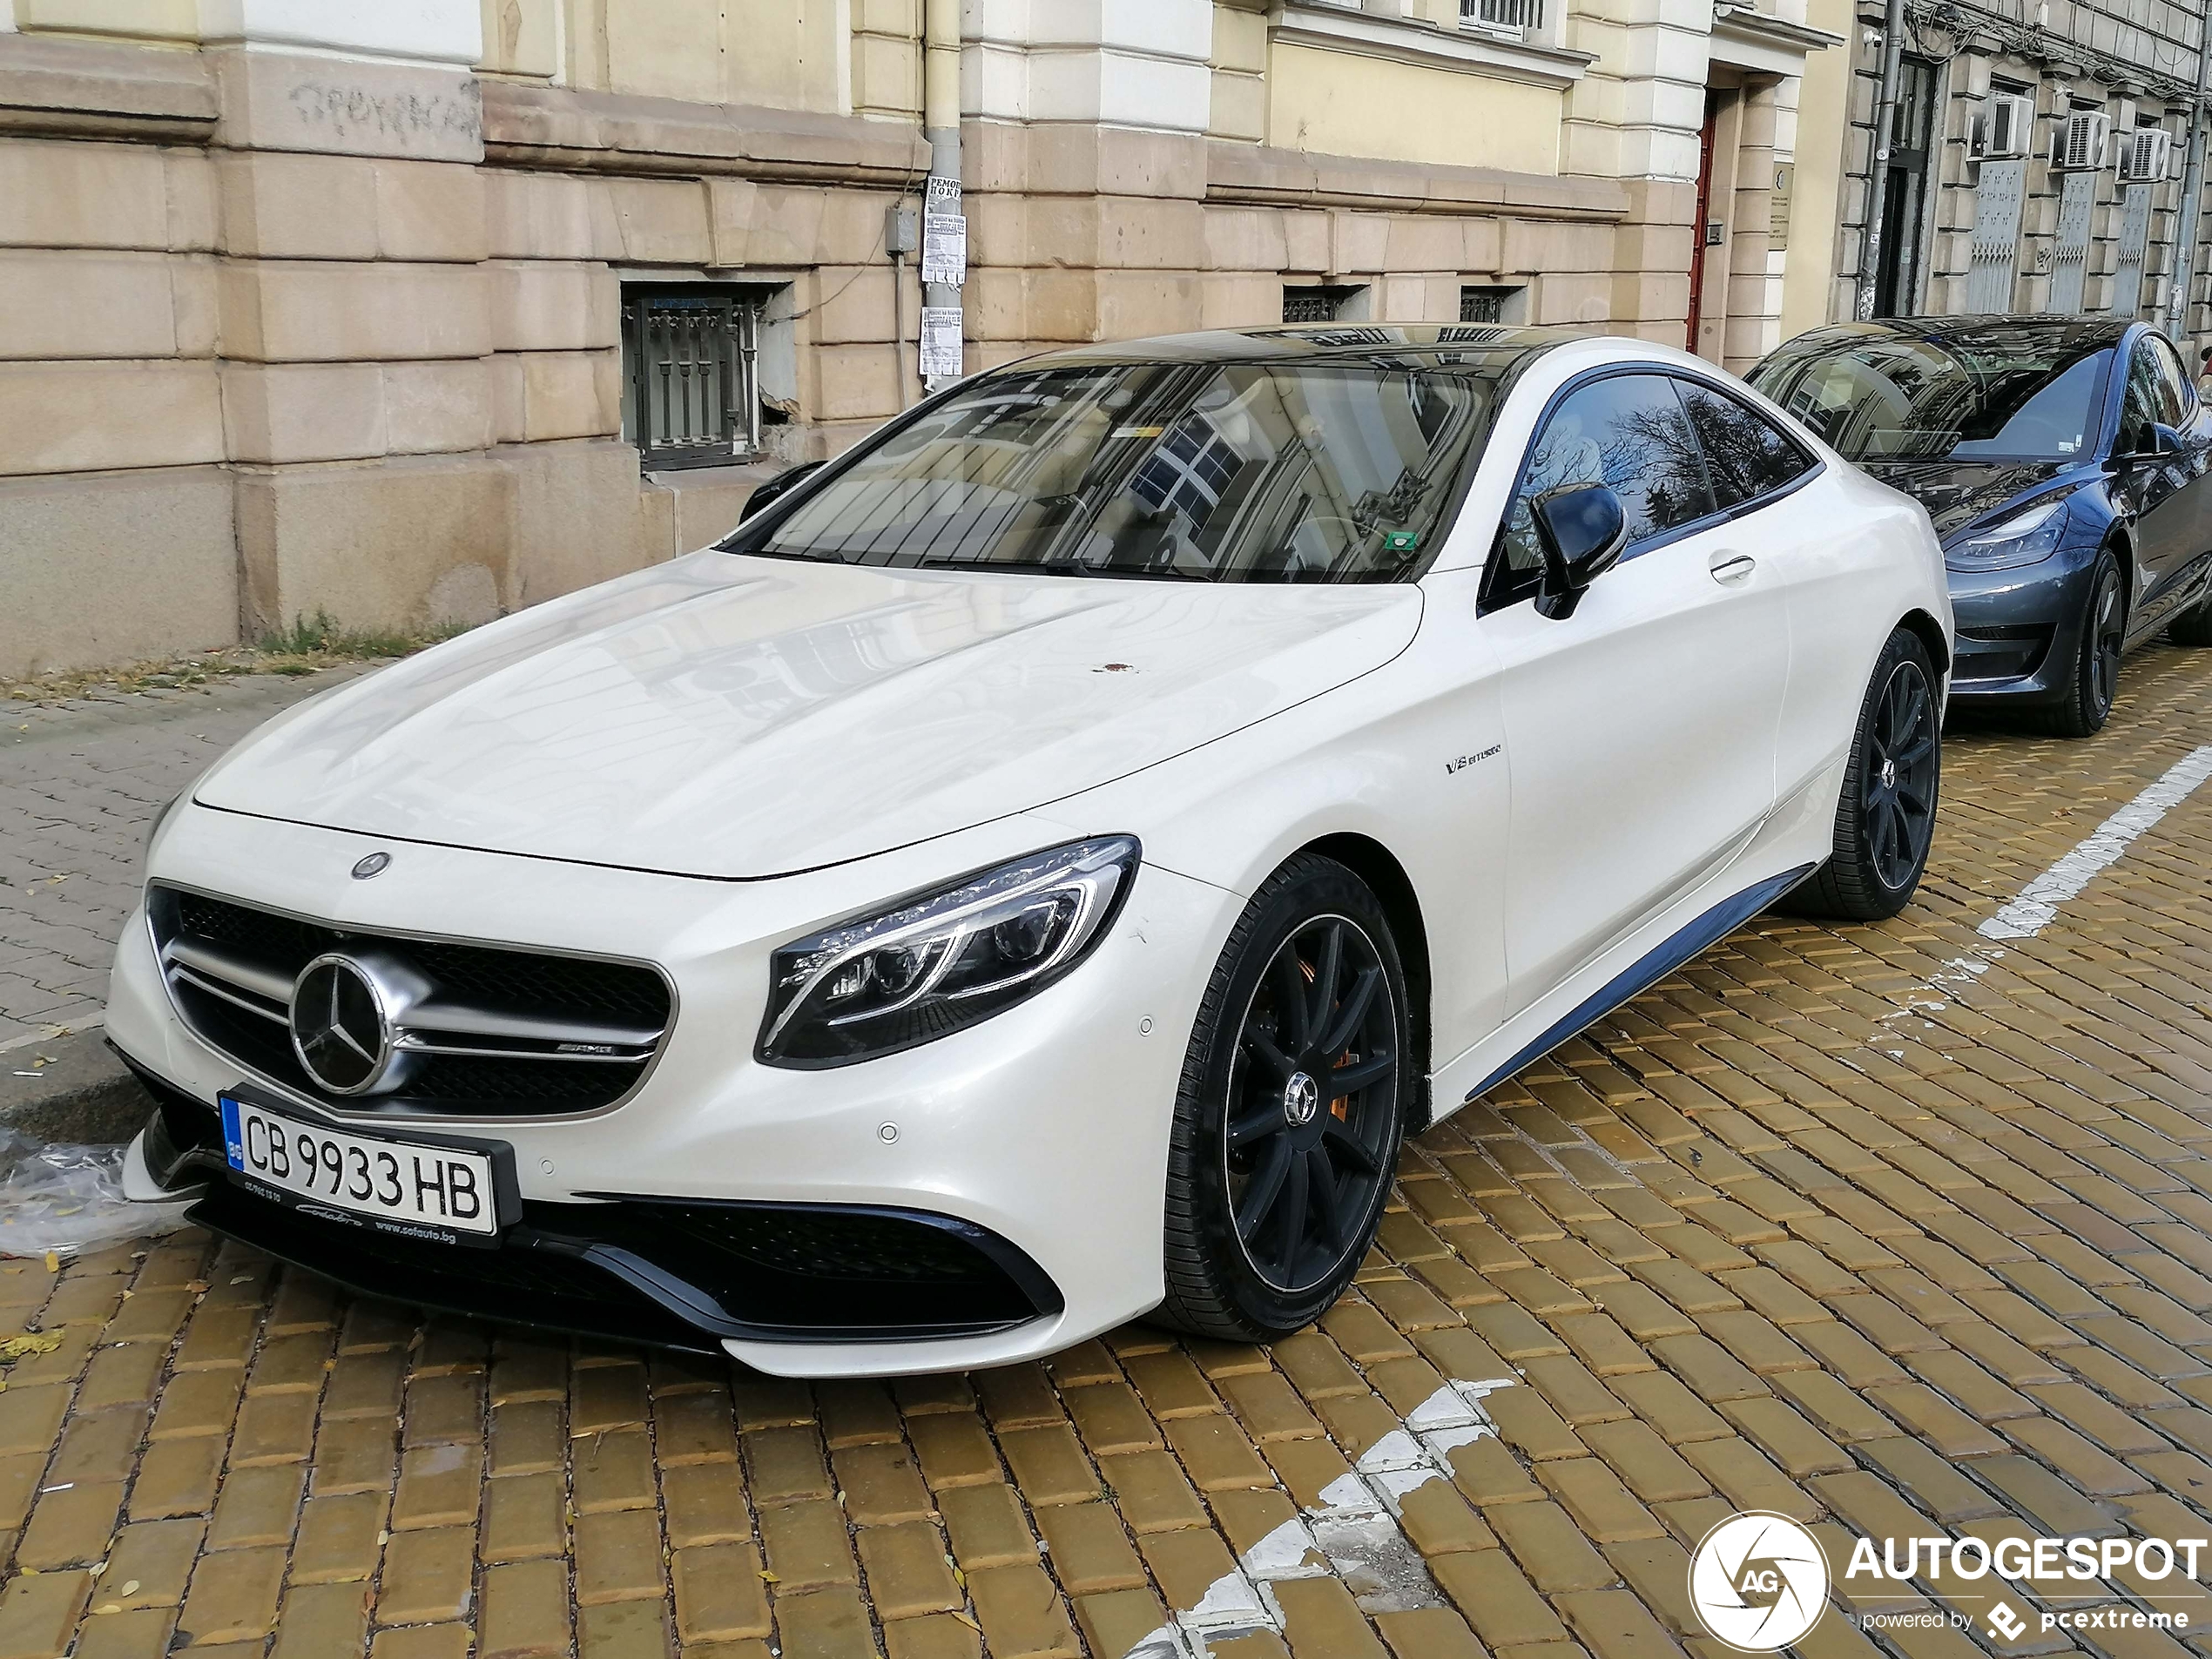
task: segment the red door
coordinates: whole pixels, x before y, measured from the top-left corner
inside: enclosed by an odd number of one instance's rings
[[[1707,228],[1710,221],[1712,177],[1718,100],[1708,92],[1700,138],[1700,157],[1689,273],[1690,283],[1687,326],[1686,349],[1694,354],[1698,350],[1708,256]]]

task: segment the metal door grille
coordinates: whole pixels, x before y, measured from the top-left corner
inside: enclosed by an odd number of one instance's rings
[[[1972,314],[2006,314],[2013,309],[2027,163],[2023,159],[1985,161],[1980,167],[1966,299],[1966,309]]]
[[[2128,185],[2125,193],[2114,283],[2113,315],[2121,318],[2133,318],[2140,314],[2148,244],[2153,185],[2148,182]]]
[[[2088,250],[2099,174],[2094,171],[2067,173],[2061,192],[2048,311],[2062,314],[2078,314],[2083,310]]]
[[[757,450],[759,443],[759,405],[757,383],[759,304],[747,294],[728,293],[633,289],[625,294],[623,321],[628,435],[641,450],[646,468],[711,464]]]

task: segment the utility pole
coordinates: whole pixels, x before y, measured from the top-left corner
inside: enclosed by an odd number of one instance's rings
[[[961,290],[965,277],[965,217],[962,210],[960,105],[961,0],[923,0],[923,129],[931,155],[922,209],[921,266],[924,293],[919,334],[920,368],[925,388],[931,390],[959,378],[963,372]]]
[[[1855,300],[1855,315],[1859,320],[1871,320],[1875,309],[1886,203],[1888,164],[1894,134],[1905,17],[1905,0],[1887,0],[1874,118],[1871,164]]]
[[[2190,294],[2202,225],[2207,142],[2205,103],[2209,81],[2212,75],[2212,17],[2201,13],[2199,59],[2195,95],[2190,105],[2187,158],[2177,225],[2173,276],[2167,299],[2166,333],[2178,343],[2188,332]]]

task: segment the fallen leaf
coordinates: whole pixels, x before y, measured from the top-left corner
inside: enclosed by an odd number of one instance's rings
[[[127,1596],[135,1593],[140,1588],[140,1581],[133,1579],[126,1581],[120,1588],[119,1594]]]

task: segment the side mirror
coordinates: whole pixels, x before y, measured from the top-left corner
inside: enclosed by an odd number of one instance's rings
[[[1541,616],[1563,620],[1572,615],[1584,590],[1617,562],[1627,543],[1627,527],[1624,506],[1612,488],[1598,484],[1569,486],[1546,493],[1532,503],[1532,519],[1544,559],[1544,572],[1534,607]]]
[[[2128,435],[2128,442],[2113,452],[2113,463],[2120,467],[2135,467],[2153,460],[2161,460],[2181,449],[2181,434],[2158,421],[2147,421]]]
[[[776,501],[826,463],[822,461],[813,461],[792,466],[756,487],[741,509],[739,520],[741,523]]]

